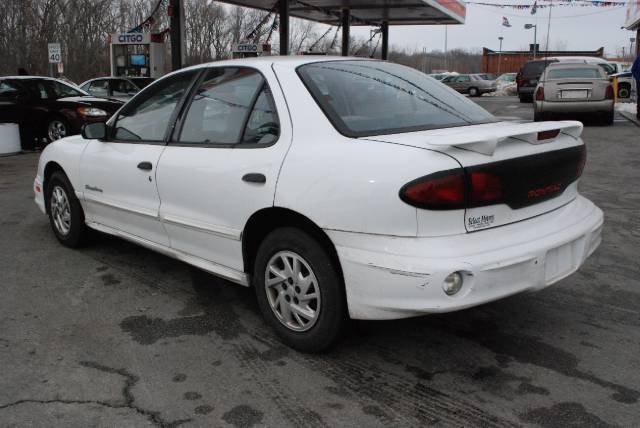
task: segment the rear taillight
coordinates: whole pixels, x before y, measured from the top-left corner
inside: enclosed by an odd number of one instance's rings
[[[400,198],[406,203],[415,207],[433,210],[442,210],[465,209],[465,177],[462,169],[456,169],[432,174],[415,180],[403,186],[400,192]]]
[[[544,201],[562,194],[567,187],[581,177],[586,161],[586,149],[584,145],[578,146],[495,162],[444,171],[428,175],[409,182],[400,191],[399,196],[405,203],[418,208],[433,210],[452,210],[481,207],[499,204],[505,204],[512,209],[517,209]],[[546,132],[558,135],[558,130],[551,130]]]
[[[614,92],[613,87],[612,85],[608,85],[605,92],[605,99],[614,99]]]
[[[545,98],[544,89],[541,85],[537,90],[535,95],[535,99],[538,101],[544,101]]]

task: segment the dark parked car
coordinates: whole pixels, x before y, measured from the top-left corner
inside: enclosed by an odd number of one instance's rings
[[[153,82],[154,78],[136,77],[105,77],[88,80],[80,85],[81,89],[95,96],[109,98],[115,98],[124,101],[126,101],[146,86]]]
[[[94,97],[79,88],[54,78],[27,76],[9,76],[0,78],[0,122],[19,123],[22,145],[23,149],[33,149],[42,142],[47,143],[69,135],[79,134],[84,123],[105,122],[123,105],[121,101]]]
[[[524,64],[516,76],[517,90],[520,102],[532,102],[534,91],[547,65],[553,62],[559,62],[556,60],[532,60]]]

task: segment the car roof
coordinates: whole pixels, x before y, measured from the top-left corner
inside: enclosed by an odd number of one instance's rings
[[[594,63],[581,62],[575,61],[577,62],[557,62],[549,64],[548,68],[594,68],[601,69],[601,68],[598,64]]]
[[[305,64],[325,62],[346,61],[375,61],[380,62],[380,60],[357,57],[329,56],[317,55],[300,55],[298,56],[267,56],[248,58],[234,59],[219,61],[215,61],[196,65],[184,68],[176,71],[192,70],[194,69],[207,68],[213,66],[252,66],[263,66],[273,64],[282,65],[294,68]]]
[[[48,80],[56,81],[68,84],[68,83],[63,80],[47,76],[29,76],[19,75],[17,76],[0,76],[0,79],[24,80],[31,80],[35,79]]]
[[[542,60],[554,60],[562,62],[582,61],[590,63],[609,63],[606,59],[600,57],[578,56],[558,56],[554,57],[546,57]]]

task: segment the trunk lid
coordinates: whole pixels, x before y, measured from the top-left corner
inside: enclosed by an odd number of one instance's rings
[[[466,179],[467,200],[464,217],[465,229],[470,232],[503,225],[527,219],[556,209],[572,201],[577,195],[577,180],[584,164],[584,145],[581,140],[582,124],[576,121],[523,123],[503,122],[372,137],[366,139],[438,151],[454,158],[464,171]],[[498,185],[501,197],[488,204],[474,199],[474,190],[481,186],[495,190],[496,182]],[[418,216],[428,221],[430,211],[418,209]]]
[[[570,102],[600,101],[605,99],[606,89],[610,84],[608,80],[600,79],[596,80],[584,79],[567,79],[563,80],[548,80],[544,82],[545,97],[545,101]]]

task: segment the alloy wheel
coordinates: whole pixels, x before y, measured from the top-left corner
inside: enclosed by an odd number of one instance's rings
[[[47,134],[50,141],[54,141],[63,138],[67,135],[67,130],[66,126],[62,121],[58,120],[53,120],[49,122]]]
[[[321,307],[321,296],[317,278],[309,264],[299,255],[290,251],[280,251],[271,257],[267,265],[265,275],[265,286],[268,303],[279,321],[289,329],[298,332],[306,331],[314,326],[318,319]]]
[[[61,186],[57,185],[52,190],[50,202],[50,208],[51,214],[56,230],[63,235],[67,235],[71,228],[71,210],[69,201],[65,191]]]

